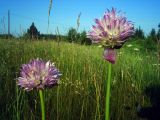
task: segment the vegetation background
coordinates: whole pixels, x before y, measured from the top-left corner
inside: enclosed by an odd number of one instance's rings
[[[53,61],[62,73],[62,76],[58,86],[57,86],[52,89],[45,90],[45,94],[46,114],[47,120],[104,120],[105,98],[105,91],[107,75],[107,69],[108,63],[102,58],[103,49],[96,46],[86,36],[86,31],[79,32],[78,28],[71,27],[68,31],[66,35],[61,35],[57,27],[56,35],[50,34],[44,34],[39,31],[33,21],[26,32],[19,36],[16,36],[4,33],[0,34],[0,109],[0,120],[39,120],[41,115],[39,104],[39,99],[37,91],[25,92],[16,85],[16,81],[19,76],[21,65],[27,63],[32,59],[36,58],[40,58]],[[113,65],[111,96],[111,120],[141,120],[145,119],[152,120],[159,120],[160,118],[160,66],[160,25],[158,25],[158,30],[152,29],[148,35],[145,35],[141,28],[135,28],[135,35],[131,37],[129,41],[125,44],[123,48],[117,51],[117,61],[115,65]]]

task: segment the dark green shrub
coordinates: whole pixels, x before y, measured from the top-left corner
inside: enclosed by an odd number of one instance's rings
[[[77,39],[78,35],[77,37],[77,33],[76,29],[72,28],[70,28],[67,34],[67,40],[70,42],[77,42],[78,41]]]

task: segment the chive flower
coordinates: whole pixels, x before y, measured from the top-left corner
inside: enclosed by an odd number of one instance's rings
[[[35,89],[41,90],[41,89],[53,87],[53,86],[57,85],[57,83],[61,74],[60,74],[59,70],[55,67],[54,63],[52,63],[49,61],[46,62],[40,59],[33,59],[35,60],[31,60],[28,64],[23,64],[21,69],[20,76],[18,79],[18,80],[17,84],[22,88],[24,88],[24,90],[29,91]]]
[[[91,39],[93,43],[97,43],[104,47],[104,59],[105,59],[113,64],[115,63],[116,57],[116,53],[115,49],[120,49],[123,45],[128,39],[129,37],[133,35],[135,31],[134,32],[134,27],[132,22],[127,20],[127,18],[119,11],[118,11],[114,8],[111,9],[113,10],[107,10],[104,15],[103,18],[99,19],[95,19],[95,23],[97,24],[92,26],[92,30],[87,34],[88,38],[90,38]]]

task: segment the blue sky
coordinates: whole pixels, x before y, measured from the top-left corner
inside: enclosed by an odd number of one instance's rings
[[[76,22],[78,14],[81,12],[80,26],[79,31],[85,30],[88,31],[94,23],[94,18],[99,18],[103,15],[107,8],[111,9],[113,7],[117,8],[119,10],[123,11],[128,18],[128,20],[133,21],[136,27],[141,26],[142,29],[147,33],[153,28],[157,28],[159,22],[160,24],[160,10],[159,6],[160,4],[160,0],[53,0],[53,2],[50,19],[49,33],[55,33],[56,28],[58,27],[60,32],[60,33],[64,34],[67,33],[67,32],[70,27],[75,27],[76,29]],[[35,24],[38,29],[41,33],[47,33],[48,15],[49,0],[1,0],[0,5],[0,33],[8,32],[7,31],[7,11],[10,10],[11,16],[11,33],[16,34],[20,34],[25,31],[26,31],[29,26],[30,26],[32,22],[35,22]]]

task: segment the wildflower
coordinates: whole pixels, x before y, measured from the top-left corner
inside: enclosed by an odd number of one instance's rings
[[[128,47],[132,47],[134,45],[130,44],[128,45],[126,46]]]
[[[120,51],[118,54],[118,56],[122,56],[123,52]]]
[[[75,91],[75,94],[79,94],[79,95],[81,94],[77,91]]]
[[[135,85],[133,82],[131,85],[134,89]]]
[[[57,86],[57,83],[61,74],[60,73],[56,67],[55,68],[54,64],[49,61],[47,62],[45,62],[40,59],[36,59],[32,60],[27,64],[22,65],[22,67],[21,71],[20,76],[18,79],[18,85],[22,87],[23,88],[25,89],[23,90],[29,91],[35,88],[36,89],[42,89],[55,86],[56,84]]]
[[[130,36],[134,34],[134,29],[133,24],[129,21],[127,21],[126,17],[125,17],[118,12],[117,12],[115,8],[112,8],[111,12],[109,9],[107,12],[106,11],[102,19],[95,19],[96,26],[93,26],[91,31],[87,34],[88,38],[92,39],[93,44],[94,43],[97,43],[103,46],[105,50],[104,53],[104,57],[105,59],[113,64],[115,63],[116,55],[115,49],[118,49],[122,47],[122,46],[127,40]]]
[[[138,48],[134,48],[134,51],[139,51],[139,49]]]

